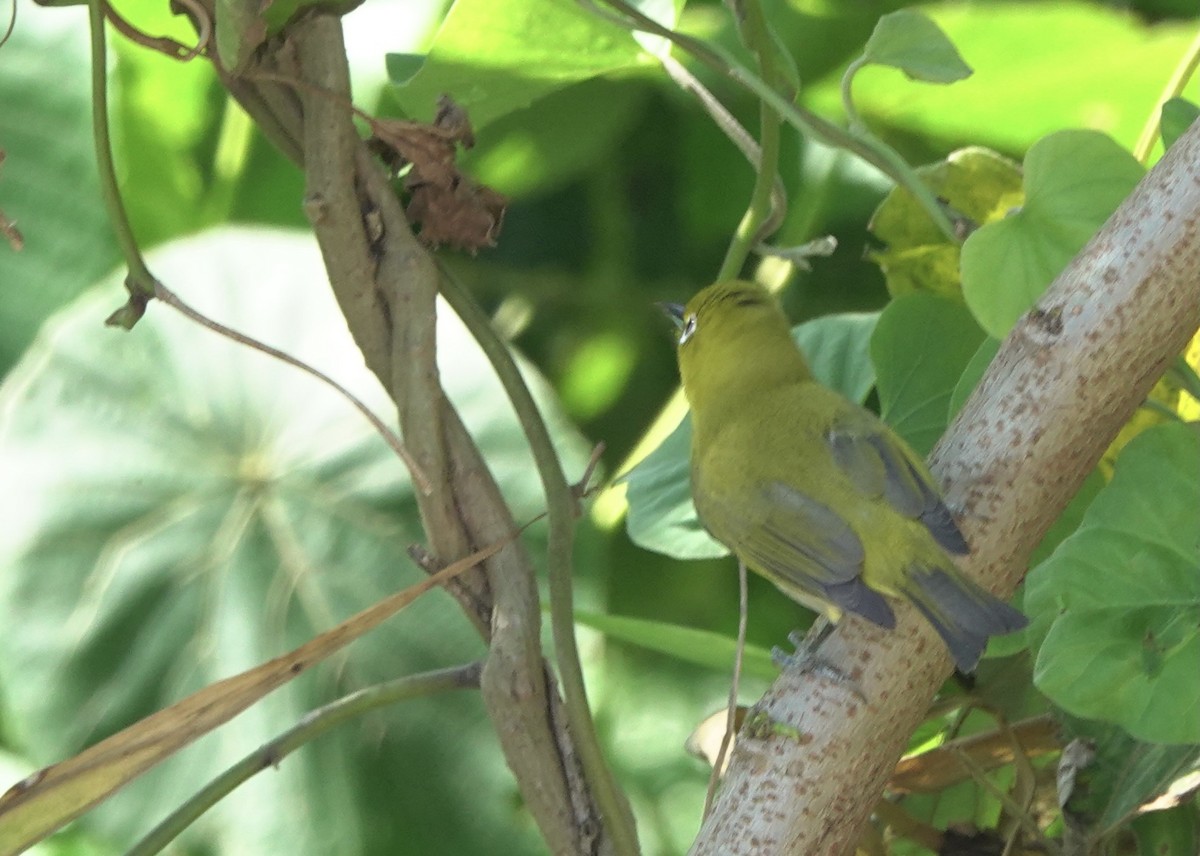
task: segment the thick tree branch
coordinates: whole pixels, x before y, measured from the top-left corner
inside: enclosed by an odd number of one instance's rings
[[[305,168],[307,179],[305,209],[319,241],[335,294],[367,364],[396,401],[406,445],[432,483],[430,491],[417,497],[432,551],[443,561],[471,552],[475,543],[490,543],[516,529],[511,514],[474,442],[441,389],[436,362],[435,309],[438,273],[425,250],[417,244],[390,182],[353,127],[344,44],[338,17],[316,13],[294,24],[265,51],[260,63],[273,80],[223,75],[224,83],[282,150]],[[487,562],[483,572],[462,575],[463,585],[453,592],[490,646],[481,677],[481,692],[509,765],[552,853],[610,853],[613,846],[581,768],[560,698],[540,649],[541,616],[532,564],[520,542],[515,542]],[[300,80],[304,84],[290,89],[279,80]]]
[[[963,567],[995,591],[1010,593],[1026,569],[1031,552],[1149,390],[1200,325],[1200,126],[1192,125],[1008,337],[986,375],[932,457],[933,469],[949,487],[951,505],[965,509],[964,530],[974,549]],[[842,621],[821,652],[850,673],[862,694],[815,674],[784,673],[758,705],[758,726],[740,739],[715,808],[691,852],[698,854],[842,854],[852,852],[875,800],[906,743],[951,666],[932,629],[907,606],[897,603],[898,627],[890,633],[853,618]]]

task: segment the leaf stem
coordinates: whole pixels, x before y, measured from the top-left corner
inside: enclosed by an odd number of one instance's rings
[[[774,204],[773,192],[778,178],[781,135],[781,114],[764,101],[760,101],[760,151],[755,163],[756,177],[749,205],[738,226],[717,276],[718,281],[736,277],[741,271],[751,250],[777,228],[785,212]],[[776,48],[760,5],[756,0],[746,0],[734,12],[743,42],[756,56],[762,78],[772,88],[780,86],[781,76],[776,64]]]
[[[771,88],[764,80],[739,64],[721,49],[662,26],[623,0],[581,0],[587,7],[595,9],[595,2],[601,2],[619,11],[620,15],[602,12],[603,17],[631,29],[642,30],[665,38],[710,68],[741,86],[777,111],[783,120],[805,134],[829,145],[850,151],[877,168],[911,193],[937,227],[956,244],[960,242],[952,224],[933,193],[895,150],[874,136],[858,136],[790,101]]]
[[[1186,84],[1200,66],[1200,34],[1198,34],[1190,45],[1166,84],[1133,149],[1134,157],[1144,165],[1148,164],[1149,156],[1160,130],[1161,125],[1162,107],[1165,102],[1181,94]]]
[[[183,831],[223,798],[259,772],[269,767],[277,767],[286,756],[338,725],[372,710],[413,698],[452,690],[478,687],[481,663],[470,664],[404,677],[359,690],[312,711],[301,718],[297,724],[263,745],[220,774],[170,814],[129,850],[127,856],[147,856],[160,852]]]
[[[634,856],[640,854],[633,819],[626,801],[604,759],[588,703],[585,684],[575,636],[572,573],[573,541],[577,502],[572,486],[568,483],[543,418],[506,344],[499,338],[487,316],[445,266],[441,265],[441,293],[487,355],[513,406],[531,448],[546,495],[549,531],[547,551],[551,631],[570,729],[577,743],[580,761],[616,854]]]
[[[429,478],[395,432],[389,427],[360,399],[330,376],[300,359],[231,328],[206,316],[189,305],[161,282],[155,281],[154,296],[197,324],[237,343],[275,358],[314,377],[327,385],[344,398],[364,416],[380,436],[399,457],[408,470],[415,486],[424,495],[430,495],[432,488]]]
[[[146,265],[131,227],[118,185],[112,151],[108,110],[105,17],[105,0],[88,0],[92,57],[91,73],[93,116],[93,135],[102,196],[116,237],[128,269],[125,284],[132,297],[149,301],[154,295],[156,281]]]

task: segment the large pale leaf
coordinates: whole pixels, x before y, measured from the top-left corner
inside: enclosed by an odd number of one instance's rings
[[[18,745],[37,765],[57,761],[202,687],[274,657],[421,575],[404,556],[405,546],[421,539],[408,479],[386,445],[345,401],[311,377],[214,335],[157,304],[132,334],[102,327],[103,317],[123,299],[113,282],[86,295],[54,319],[0,391],[0,511],[7,522],[0,532],[0,670],[7,727]],[[505,852],[531,852],[536,835],[511,823],[504,793],[512,785],[478,705],[437,699],[377,717],[383,742],[360,734],[334,735],[290,758],[277,773],[255,778],[196,831],[192,843],[228,853],[425,852],[470,852],[488,840]],[[176,243],[153,255],[150,264],[165,282],[213,316],[315,364],[354,390],[390,423],[395,412],[361,361],[331,296],[314,242],[302,234],[232,228]],[[436,594],[360,641],[338,665],[298,679],[143,778],[83,820],[125,847],[209,777],[338,692],[371,681],[478,656],[480,645],[448,598]],[[521,519],[543,507],[534,468],[506,401],[479,351],[452,314],[444,310],[439,320],[442,380],[477,437]],[[468,774],[479,789],[468,816],[450,812],[458,779]],[[569,443],[568,471],[579,472],[585,455],[577,440]]]
[[[503,548],[509,540],[503,540],[451,564],[426,579],[385,598],[291,651],[246,671],[214,683],[180,701],[141,720],[71,758],[38,771],[0,795],[0,853],[19,852],[36,843],[188,745],[229,721],[259,700],[358,639],[432,589],[471,568]]]

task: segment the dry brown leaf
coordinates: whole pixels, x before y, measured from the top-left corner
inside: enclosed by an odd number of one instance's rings
[[[1015,761],[1014,737],[1018,742],[1026,757],[1035,758],[1061,749],[1057,725],[1049,715],[1041,715],[1013,724],[1009,731],[992,731],[958,739],[926,752],[904,758],[897,765],[888,785],[889,791],[896,794],[937,792],[970,778],[970,773],[959,760],[958,753],[965,753],[983,770],[992,770]]]
[[[411,166],[403,184],[411,197],[405,213],[420,229],[418,237],[426,246],[435,247],[445,244],[474,253],[482,248],[494,246],[503,222],[507,199],[489,187],[478,185],[460,171],[456,163],[457,147],[471,148],[474,144],[474,136],[466,111],[446,96],[439,98],[437,115],[431,124],[391,119],[375,119],[371,121],[373,137],[370,143],[395,173]]]
[[[481,248],[494,246],[503,222],[507,199],[487,186],[475,185],[465,178],[451,188],[428,184],[411,187],[412,195],[406,213],[410,220],[422,224],[418,238],[427,245],[434,248],[446,244],[475,253]]]
[[[0,854],[16,854],[39,841],[172,754],[242,712],[258,700],[375,627],[425,593],[492,556],[511,541],[511,537],[452,564],[419,583],[387,597],[290,652],[247,671],[211,685],[173,705],[155,713],[69,759],[38,771],[0,795]]]

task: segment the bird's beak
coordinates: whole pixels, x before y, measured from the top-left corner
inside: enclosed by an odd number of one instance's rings
[[[671,302],[659,302],[655,304],[666,316],[672,320],[678,330],[682,330],[684,325],[685,305]]]

